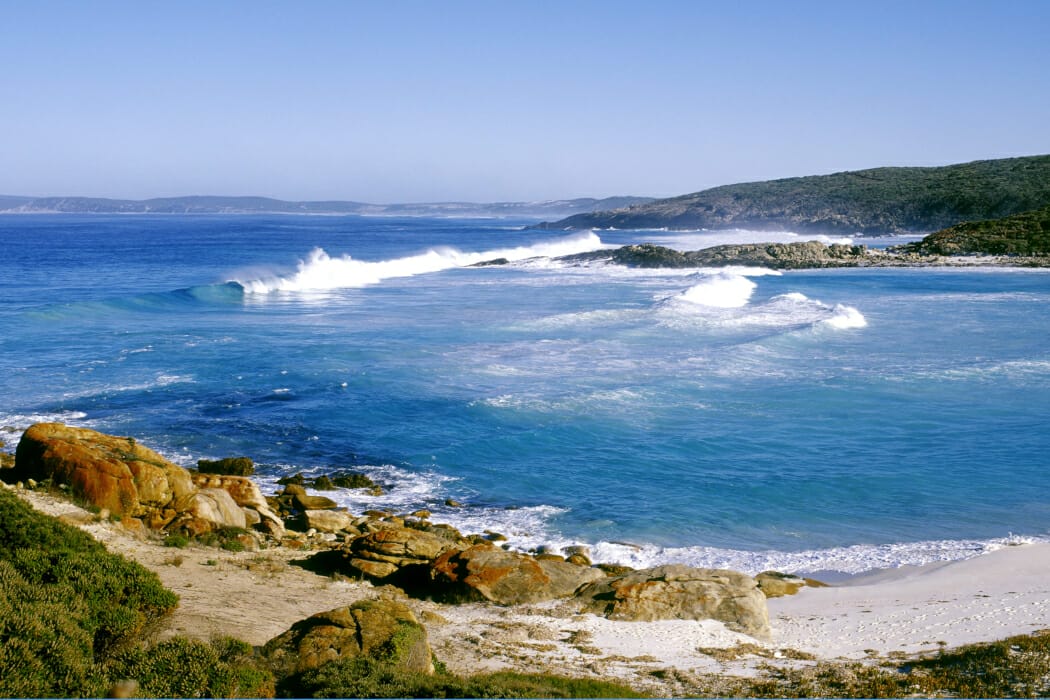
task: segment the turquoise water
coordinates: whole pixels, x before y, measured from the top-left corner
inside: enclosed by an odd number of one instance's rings
[[[599,559],[637,565],[673,561],[755,570],[846,571],[969,556],[1013,538],[1045,538],[1050,532],[1050,430],[1050,272],[1032,270],[640,271],[602,264],[568,267],[551,256],[646,240],[687,250],[728,241],[767,240],[770,234],[605,231],[577,234],[522,230],[523,221],[270,216],[0,216],[0,436],[11,445],[33,420],[57,420],[135,437],[180,463],[244,453],[256,459],[264,486],[284,474],[354,468],[389,486],[387,495],[336,494],[349,507],[431,508],[436,517],[472,531],[499,529],[518,547],[589,543]],[[512,261],[498,267],[468,267],[498,256]],[[443,506],[446,497],[468,504],[460,511]]]

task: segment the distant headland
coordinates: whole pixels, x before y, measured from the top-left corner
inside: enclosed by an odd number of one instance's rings
[[[1050,206],[1050,154],[1024,157],[981,161],[938,167],[886,167],[824,175],[727,185],[675,197],[630,205],[612,210],[580,213],[558,221],[540,223],[537,228],[560,230],[597,229],[658,229],[685,230],[738,228],[765,231],[790,231],[809,234],[884,235],[933,232],[967,221],[997,219]]]

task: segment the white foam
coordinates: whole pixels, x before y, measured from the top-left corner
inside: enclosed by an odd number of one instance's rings
[[[294,292],[356,288],[379,283],[387,279],[413,276],[466,266],[501,258],[512,262],[538,257],[553,257],[591,251],[603,247],[602,240],[591,231],[549,241],[545,241],[530,245],[476,252],[463,252],[453,248],[435,248],[417,255],[381,261],[363,261],[354,259],[347,254],[333,259],[322,248],[315,248],[305,260],[299,262],[297,272],[290,276],[278,276],[237,282],[249,293],[260,294],[276,291]]]
[[[186,375],[170,375],[159,372],[152,381],[124,385],[110,384],[98,386],[88,387],[80,391],[72,392],[64,392],[62,395],[64,399],[75,399],[128,392],[145,391],[177,384],[195,383],[195,377]]]
[[[819,235],[798,234],[790,231],[757,231],[745,229],[730,229],[726,230],[675,233],[647,238],[649,242],[684,252],[703,249],[721,245],[736,245],[758,243],[792,243],[810,241],[817,241],[828,245],[833,244],[851,245],[854,238]]]
[[[952,380],[969,380],[974,379],[1000,382],[1006,380],[1019,380],[1028,382],[1050,377],[1050,360],[1030,359],[1032,360],[1015,360],[947,369],[937,374],[936,377]]]
[[[836,330],[861,328],[867,325],[864,315],[854,307],[838,304],[831,306],[798,292],[790,292],[774,296],[761,303],[749,304],[756,283],[741,276],[720,273],[676,296],[658,300],[655,309],[663,326],[686,329],[694,327],[729,330],[754,329],[789,330],[828,328]]]
[[[600,413],[609,413],[620,414],[632,411],[652,400],[650,392],[637,388],[623,388],[593,391],[549,399],[538,396],[513,394],[504,394],[471,402],[470,406],[479,405],[499,409],[522,410],[540,413],[563,413],[574,415],[584,412],[591,414]]]
[[[747,305],[757,285],[745,276],[723,272],[709,277],[703,281],[691,287],[680,295],[679,299],[688,303],[717,308],[738,308]]]
[[[19,413],[7,414],[0,414],[0,431],[8,433],[21,433],[35,423],[64,423],[77,426],[87,417],[86,413],[79,411],[59,411],[57,412],[35,413],[23,414]]]
[[[834,308],[834,316],[824,321],[825,324],[836,329],[849,329],[862,328],[867,326],[867,321],[861,312],[854,307],[844,305],[840,304],[836,304]]]
[[[707,568],[724,568],[754,574],[769,570],[798,574],[811,574],[828,571],[854,575],[880,569],[888,569],[967,559],[1008,546],[1037,541],[1050,541],[1050,538],[1011,536],[985,540],[943,540],[873,545],[866,544],[817,550],[791,551],[764,550],[760,551],[737,550],[708,547],[672,547],[638,546],[621,543],[600,542],[591,549],[595,562],[615,563],[636,568],[647,568],[663,564],[678,563]]]

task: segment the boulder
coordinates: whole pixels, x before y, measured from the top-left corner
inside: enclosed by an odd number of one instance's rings
[[[344,556],[347,560],[352,574],[363,574],[373,579],[386,579],[402,569],[415,565],[427,566],[445,552],[452,550],[462,550],[469,544],[453,529],[436,533],[395,526],[374,531],[354,539],[344,549]]]
[[[813,579],[799,577],[774,571],[766,571],[754,576],[759,588],[767,598],[781,597],[795,594],[805,586],[816,587],[827,587],[824,583]]]
[[[67,484],[74,496],[114,514],[138,516],[153,508],[163,508],[194,491],[188,472],[128,437],[115,437],[87,429],[71,427],[60,423],[38,423],[26,430],[18,445],[13,477],[20,479],[52,480],[56,485]]]
[[[259,522],[263,529],[277,537],[282,536],[285,528],[282,520],[278,514],[274,512],[256,484],[249,478],[242,476],[224,475],[199,473],[192,476],[192,484],[198,488],[218,488],[227,491],[238,506],[255,511],[259,517]],[[250,514],[245,515],[254,522],[254,517]]]
[[[488,601],[503,605],[532,603],[572,596],[582,587],[604,577],[598,569],[582,567],[562,561],[537,560],[526,555],[495,548],[490,545],[476,545],[464,550],[447,551],[436,559],[431,566],[432,595],[437,599],[449,602]]]
[[[727,570],[696,568],[680,565],[667,565],[648,569],[635,571],[592,584],[580,591],[579,596],[584,603],[584,610],[616,620],[649,621],[663,619],[721,620],[730,629],[759,638],[769,638],[770,631],[766,599],[753,578],[741,573]]]
[[[333,500],[323,496],[314,496],[302,494],[296,494],[293,499],[294,506],[301,510],[316,510],[336,508],[339,505]]]
[[[251,476],[254,472],[254,463],[249,457],[232,457],[215,460],[199,459],[197,465],[200,472],[211,474],[239,476]]]
[[[247,522],[245,513],[228,492],[220,488],[202,488],[179,503],[178,509],[183,517],[211,523],[215,527],[228,527],[247,528]]]
[[[401,670],[430,674],[434,672],[431,651],[425,629],[409,608],[400,602],[385,600],[363,601],[317,614],[293,624],[290,629],[266,643],[261,654],[272,666],[280,678],[314,669],[325,663],[343,658],[366,657],[389,664]]]
[[[321,532],[338,532],[353,527],[354,519],[350,514],[345,511],[333,510],[304,510],[303,515],[307,529],[314,529]]]

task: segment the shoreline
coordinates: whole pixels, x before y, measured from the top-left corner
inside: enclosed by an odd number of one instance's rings
[[[970,559],[871,572],[825,588],[804,587],[797,595],[767,599],[773,637],[765,642],[727,629],[722,623],[708,620],[613,621],[580,611],[571,599],[531,605],[441,604],[407,597],[392,587],[323,576],[294,565],[310,552],[283,547],[235,553],[198,545],[179,550],[137,536],[54,495],[22,489],[15,491],[38,510],[85,529],[111,549],[157,572],[165,586],[180,595],[180,605],[161,631],[160,636],[184,635],[204,639],[226,633],[258,646],[309,615],[364,599],[395,598],[410,606],[428,630],[433,651],[453,672],[465,674],[502,669],[618,680],[659,695],[685,695],[711,678],[754,677],[763,665],[796,669],[822,661],[859,660],[876,663],[1050,628],[1050,542],[1008,546]]]

